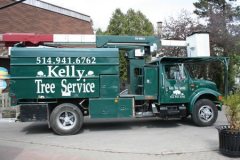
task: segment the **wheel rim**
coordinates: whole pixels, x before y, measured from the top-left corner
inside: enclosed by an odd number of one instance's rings
[[[207,122],[211,121],[213,119],[214,115],[213,109],[209,106],[207,105],[202,106],[199,110],[199,114],[198,112],[199,117],[202,121]]]
[[[63,111],[65,112],[60,112],[62,113],[58,114],[57,119],[58,126],[62,129],[66,130],[70,130],[71,129],[75,126],[77,121],[77,117],[76,113],[75,113],[71,111]]]

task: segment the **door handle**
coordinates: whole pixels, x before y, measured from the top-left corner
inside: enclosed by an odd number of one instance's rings
[[[165,82],[164,78],[164,74],[162,72],[162,86],[164,89]]]

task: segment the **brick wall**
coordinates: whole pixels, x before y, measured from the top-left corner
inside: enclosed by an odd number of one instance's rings
[[[0,11],[0,33],[12,32],[17,33],[35,33],[56,34],[93,34],[92,24],[89,22],[57,13],[42,9],[36,7],[21,3],[4,9]],[[12,0],[0,0],[0,6],[13,2]]]

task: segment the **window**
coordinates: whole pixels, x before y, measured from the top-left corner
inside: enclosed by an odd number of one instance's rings
[[[186,78],[184,71],[184,65],[182,64],[176,64],[172,65],[165,65],[165,74],[167,79],[180,80],[182,80]]]

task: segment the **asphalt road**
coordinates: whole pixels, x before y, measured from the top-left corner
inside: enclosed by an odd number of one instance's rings
[[[48,128],[47,123],[33,123],[9,122],[0,119],[0,160],[85,160],[107,160],[111,159],[120,160],[139,160],[143,159],[152,160],[169,160],[171,159],[188,160],[192,159],[197,160],[211,160],[215,159],[224,160],[229,158],[220,154],[218,150],[218,133],[215,128],[217,125],[226,124],[226,119],[223,112],[219,112],[219,117],[214,126],[208,127],[196,127],[190,120],[178,121],[167,121],[156,119],[140,119],[128,120],[130,119],[109,121],[106,120],[96,121],[86,119],[82,130],[79,134],[71,136],[60,136],[56,135]]]

